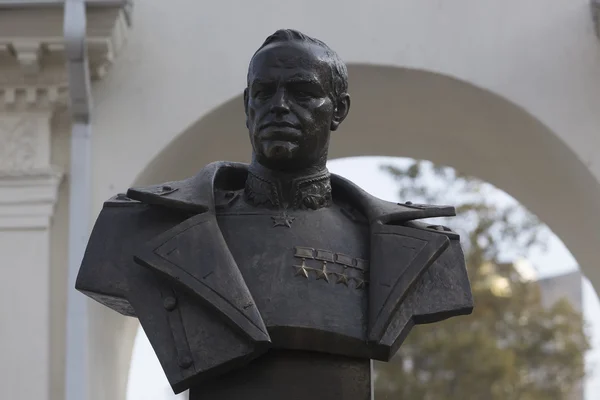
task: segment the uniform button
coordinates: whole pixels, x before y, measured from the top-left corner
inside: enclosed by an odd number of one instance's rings
[[[177,300],[175,297],[169,296],[167,297],[165,297],[163,301],[164,308],[169,311],[173,311],[176,308],[177,304]]]
[[[187,356],[181,356],[178,361],[178,365],[182,368],[186,369],[192,366],[193,361],[192,361],[191,357]]]

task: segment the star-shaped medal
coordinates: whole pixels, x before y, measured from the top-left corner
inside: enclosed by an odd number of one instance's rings
[[[301,265],[295,265],[294,268],[296,269],[296,273],[295,276],[303,276],[306,278],[310,277],[309,276],[308,274],[308,270],[304,260],[303,258]]]
[[[325,261],[323,264],[322,270],[315,270],[317,278],[317,280],[322,279],[326,281],[327,282],[329,282],[329,280],[327,268],[327,264]]]
[[[295,219],[295,217],[288,216],[285,212],[283,214],[275,216],[271,216],[271,218],[273,222],[273,227],[282,226],[290,228],[292,223]]]
[[[357,278],[353,278],[356,284],[355,288],[357,289],[361,289],[366,287],[367,281]]]
[[[348,276],[343,273],[339,273],[341,274],[337,274],[337,279],[336,284],[343,284],[347,286],[348,286]]]

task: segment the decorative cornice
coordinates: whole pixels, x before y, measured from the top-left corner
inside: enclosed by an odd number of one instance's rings
[[[67,96],[67,88],[61,85],[35,86],[15,86],[8,87],[0,87],[0,111],[10,111],[49,110],[65,107],[68,103]]]
[[[66,69],[66,48],[63,29],[63,17],[64,1],[53,0],[43,1],[28,1],[0,0],[0,69],[0,110],[25,110],[36,108],[63,106],[68,102],[68,77]],[[130,16],[130,2],[122,0],[87,0],[86,4],[87,28],[86,46],[92,79],[101,79],[105,74],[125,44]]]

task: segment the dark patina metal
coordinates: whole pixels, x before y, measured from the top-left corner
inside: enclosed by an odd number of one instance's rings
[[[244,101],[253,154],[251,165],[223,162],[210,163],[192,178],[143,188],[133,188],[107,201],[95,225],[77,281],[77,289],[114,310],[139,319],[175,392],[190,389],[190,399],[317,399],[364,400],[372,398],[372,360],[390,360],[415,324],[429,323],[472,312],[472,297],[458,235],[444,227],[416,222],[421,219],[454,215],[454,207],[391,203],[373,197],[350,182],[327,171],[326,166],[330,132],[336,130],[350,111],[346,66],[327,45],[293,30],[282,30],[269,37],[251,59]]]

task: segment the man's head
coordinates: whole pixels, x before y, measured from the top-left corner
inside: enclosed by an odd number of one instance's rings
[[[251,59],[247,77],[248,85],[244,93],[247,126],[256,159],[261,164],[272,169],[290,171],[324,167],[327,159],[330,131],[336,130],[348,113],[350,100],[347,90],[347,69],[337,54],[324,43],[293,30],[279,30],[267,38]]]

